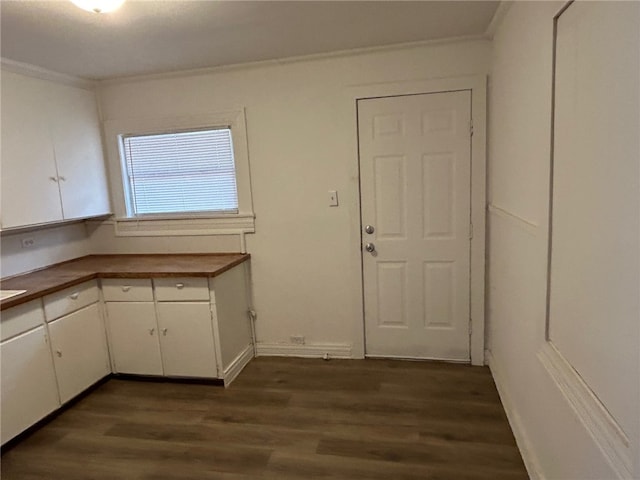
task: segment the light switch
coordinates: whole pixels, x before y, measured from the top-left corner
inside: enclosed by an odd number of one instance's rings
[[[329,206],[334,207],[338,206],[339,205],[338,200],[338,196],[337,191],[333,190],[328,191],[329,197]]]

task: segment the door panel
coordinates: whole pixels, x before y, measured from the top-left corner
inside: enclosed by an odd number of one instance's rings
[[[54,353],[54,362],[60,395],[61,403],[66,402],[96,382],[110,373],[104,328],[97,304],[93,304],[59,319],[49,324],[52,349]]]
[[[56,409],[59,405],[58,393],[52,358],[45,331],[45,327],[41,326],[33,330],[3,342],[0,346],[1,370],[1,403],[2,407],[1,424],[1,440],[3,444]]]
[[[210,304],[202,302],[162,302],[157,304],[158,320],[158,326],[161,333],[160,339],[165,376],[194,377],[204,377],[213,378],[217,377],[217,365],[215,353]]]
[[[366,353],[372,356],[389,356],[469,361],[469,301],[471,140],[469,124],[471,97],[469,91],[452,92],[361,100],[358,104],[362,225],[372,225],[375,230],[370,234],[363,230],[363,243],[375,244],[374,252],[363,251],[363,274],[365,307]]]
[[[114,368],[117,373],[122,373],[148,375],[163,375],[162,363],[154,302],[107,302],[106,307],[111,353],[114,364]]]

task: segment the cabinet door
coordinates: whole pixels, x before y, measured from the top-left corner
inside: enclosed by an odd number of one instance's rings
[[[106,343],[106,336],[97,303],[93,304],[57,320],[49,324],[49,328],[55,368],[62,403],[66,402],[105,376],[110,373]]]
[[[206,377],[213,378],[217,377],[217,369],[210,308],[209,302],[167,302],[157,304],[159,330],[165,376],[194,377]]]
[[[59,405],[58,395],[53,364],[44,325],[35,329],[6,341],[0,344],[1,376],[1,438],[3,444],[56,409]]]
[[[62,220],[62,213],[54,155],[46,112],[49,99],[47,88],[49,82],[9,72],[2,71],[1,80],[2,84],[1,93],[2,116],[0,164],[2,223],[2,229],[20,226],[37,224]]]
[[[67,219],[84,218],[109,213],[110,209],[96,100],[94,92],[61,84],[52,84],[50,88],[51,102],[50,117],[53,145],[59,178],[60,194],[62,201],[63,217]]]
[[[154,306],[153,302],[107,302],[107,321],[112,358],[115,371],[119,373],[150,375],[162,375],[163,371]]]

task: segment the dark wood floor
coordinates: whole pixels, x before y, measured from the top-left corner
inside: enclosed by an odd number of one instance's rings
[[[488,368],[437,363],[376,360],[313,360],[260,357],[253,360],[229,389],[210,385],[156,383],[112,379],[2,455],[1,479],[64,479],[231,480],[268,479],[422,480],[427,479],[527,479],[525,471]]]

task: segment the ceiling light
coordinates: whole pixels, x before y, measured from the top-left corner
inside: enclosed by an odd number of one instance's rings
[[[124,2],[124,0],[70,0],[78,7],[91,12],[98,13],[104,13],[113,11],[120,7]]]

